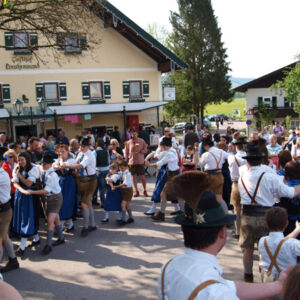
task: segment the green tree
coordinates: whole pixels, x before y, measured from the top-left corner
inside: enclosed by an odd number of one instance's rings
[[[191,113],[196,114],[198,121],[200,115],[203,120],[205,106],[212,103],[217,104],[223,101],[230,102],[234,94],[230,91],[231,85],[229,80],[228,73],[230,71],[225,48],[221,40],[221,31],[218,25],[210,0],[177,0],[179,8],[179,13],[171,12],[170,20],[173,27],[173,32],[170,38],[170,48],[184,61],[188,64],[188,68],[176,72],[170,76],[176,85],[176,96],[177,100],[169,104],[167,109],[173,114],[178,113],[185,115]]]
[[[258,129],[262,129],[263,127],[268,125],[272,123],[276,118],[277,114],[277,110],[275,110],[269,109],[269,107],[268,105],[260,102],[255,112],[255,117],[257,124]]]
[[[300,113],[300,62],[298,62],[295,67],[285,71],[286,76],[271,87],[276,90],[281,90],[284,92],[288,102],[292,102],[294,105],[294,110],[298,113]],[[300,54],[297,59],[300,60]]]

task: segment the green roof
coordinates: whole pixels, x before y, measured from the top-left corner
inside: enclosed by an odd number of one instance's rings
[[[181,59],[168,49],[164,46],[152,36],[144,30],[129,18],[125,15],[108,1],[104,0],[97,0],[98,3],[102,6],[114,16],[127,26],[136,32],[136,34],[143,38],[146,41],[151,44],[151,46],[155,48],[164,55],[166,59],[170,59],[170,61],[173,61],[177,67],[178,68],[186,68],[187,64],[182,61]]]

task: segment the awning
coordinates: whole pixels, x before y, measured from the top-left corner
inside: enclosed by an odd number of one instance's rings
[[[9,118],[9,114],[7,110],[8,109],[3,108],[1,109],[0,110],[0,119]]]
[[[72,115],[77,114],[75,115],[90,114],[100,114],[117,113],[121,113],[125,110],[127,112],[142,112],[140,111],[151,109],[168,104],[168,102],[157,101],[149,102],[125,103],[121,103],[99,104],[73,105],[52,106],[48,108],[54,113],[54,109],[57,115]]]

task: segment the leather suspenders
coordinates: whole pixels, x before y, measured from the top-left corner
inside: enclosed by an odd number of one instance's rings
[[[208,286],[212,284],[220,283],[219,281],[215,280],[208,280],[198,285],[193,291],[188,298],[188,300],[194,300],[197,296],[199,292]],[[165,300],[164,281],[165,275],[165,271],[167,267],[172,260],[171,258],[165,265],[162,271],[161,280],[161,286],[162,300]]]
[[[222,159],[222,153],[221,151],[219,162],[216,157],[212,152],[208,151],[213,157],[215,160],[217,167],[217,169],[221,169],[220,168],[219,166]]]
[[[260,176],[257,183],[253,196],[251,196],[251,195],[246,187],[242,178],[241,177],[241,182],[246,192],[251,200],[251,204],[253,205],[257,205],[258,204],[255,200],[258,189],[263,176],[265,173],[264,171]]]
[[[234,158],[238,166],[239,168],[240,166],[240,164],[237,159],[235,155],[234,154]]]
[[[264,240],[264,246],[271,261],[267,272],[268,277],[271,273],[273,266],[275,267],[279,274],[281,271],[276,261],[278,255],[281,248],[281,247],[286,240],[287,239],[282,239],[278,245],[274,254],[274,256],[272,255],[270,250],[267,244],[266,237]]]

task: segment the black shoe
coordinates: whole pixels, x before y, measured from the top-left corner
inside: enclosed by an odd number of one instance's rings
[[[127,224],[134,223],[134,219],[132,218],[128,218],[127,223],[126,221]]]
[[[16,256],[21,257],[24,255],[25,251],[25,248],[23,251],[20,247],[15,253]]]
[[[65,243],[65,239],[58,239],[53,243],[52,244],[53,248],[54,247]]]
[[[116,222],[118,224],[122,223],[123,222],[122,219],[117,219]]]
[[[0,273],[5,273],[15,269],[18,269],[19,268],[19,264],[17,258],[9,258],[9,260],[5,267],[0,268]]]
[[[104,223],[108,223],[109,222],[109,218],[105,218],[100,222]]]
[[[43,249],[41,253],[43,255],[47,255],[52,251],[52,247],[48,245],[46,245]]]
[[[89,232],[96,231],[97,229],[97,227],[95,226],[89,226],[88,229]]]
[[[81,237],[85,237],[89,234],[89,230],[86,228],[82,228],[81,235]]]
[[[151,213],[147,212],[145,212],[143,213],[147,216],[152,216],[156,213],[155,212]]]
[[[171,211],[170,215],[178,215],[182,214],[182,211],[180,210],[172,212]]]
[[[70,228],[66,228],[65,231],[65,232],[69,233],[74,231],[75,230],[74,225]]]
[[[30,248],[40,245],[38,244],[40,244],[40,240],[36,241],[32,241],[32,243],[27,247]]]

